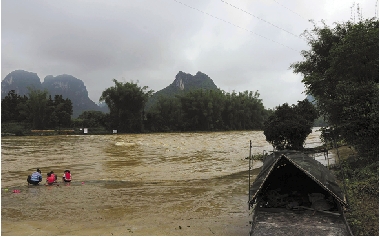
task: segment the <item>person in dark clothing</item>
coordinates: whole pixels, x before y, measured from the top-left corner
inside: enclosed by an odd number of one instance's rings
[[[39,185],[39,184],[42,180],[41,170],[38,167],[36,171],[37,172],[35,172],[28,176],[27,180],[28,184]]]

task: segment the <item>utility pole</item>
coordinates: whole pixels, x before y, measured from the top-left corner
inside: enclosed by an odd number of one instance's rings
[[[250,180],[251,174],[250,176],[251,166],[251,153],[252,143],[250,139],[249,155],[249,160],[248,158],[249,162],[249,181],[248,188],[249,192],[248,199],[248,208],[250,211],[250,205],[249,205],[251,193],[250,192],[250,187],[251,183]]]

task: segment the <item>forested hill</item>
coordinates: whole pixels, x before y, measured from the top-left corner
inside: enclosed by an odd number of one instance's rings
[[[149,111],[152,106],[156,103],[159,97],[174,97],[174,96],[191,90],[198,89],[214,90],[218,90],[218,89],[213,80],[207,75],[199,71],[194,76],[190,74],[179,71],[175,77],[175,80],[168,86],[163,89],[158,91],[151,96],[148,101],[145,110]]]
[[[1,100],[2,98],[3,100],[10,90],[14,90],[16,94],[17,94],[21,96],[26,95],[29,93],[28,88],[29,87],[33,88],[37,90],[41,90],[42,88],[40,79],[37,74],[38,73],[29,72],[22,70],[15,70],[7,75],[3,80],[1,83]]]
[[[61,95],[65,98],[69,98],[72,102],[73,106],[73,117],[75,118],[79,116],[83,111],[90,111],[88,110],[101,111],[106,112],[88,97],[88,92],[85,85],[83,81],[72,76],[64,74],[65,75],[59,75],[55,77],[51,75],[46,76],[42,84],[42,88],[47,89],[51,95]]]
[[[73,107],[73,117],[76,118],[84,111],[93,110],[107,112],[109,109],[100,107],[88,97],[88,92],[82,80],[76,78],[70,75],[61,75],[54,77],[50,75],[45,77],[44,81],[41,83],[40,79],[36,73],[24,71],[25,70],[15,70],[7,75],[1,83],[1,97],[3,100],[10,90],[15,90],[15,93],[21,96],[28,95],[29,92],[28,87],[38,90],[42,90],[46,89],[51,96],[62,95],[65,100],[67,98],[71,100]]]

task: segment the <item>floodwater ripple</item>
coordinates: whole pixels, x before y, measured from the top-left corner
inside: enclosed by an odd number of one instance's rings
[[[20,137],[3,137],[1,142],[2,229],[2,235],[245,235],[249,234],[248,187],[248,167],[249,143],[252,139],[252,155],[273,149],[266,141],[262,131],[236,131],[227,132],[104,135]],[[70,169],[74,179],[70,185],[50,186],[27,186],[26,177],[38,167],[43,171],[43,178],[51,169],[60,176],[65,169]],[[313,143],[318,143],[318,136],[315,131],[307,140]],[[62,221],[62,216],[70,216],[69,220]],[[39,216],[38,222],[30,219],[34,216]],[[262,162],[255,162],[254,168],[260,166]],[[19,189],[20,193],[12,193],[12,189]],[[259,170],[255,169],[251,181]],[[52,219],[52,215],[58,220]]]

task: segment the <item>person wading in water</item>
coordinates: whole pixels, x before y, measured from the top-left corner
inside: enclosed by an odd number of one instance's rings
[[[66,170],[65,169],[64,174],[62,178],[62,181],[67,183],[71,182],[72,178],[71,175],[70,170]]]
[[[42,180],[41,170],[38,167],[36,171],[37,172],[32,173],[32,175],[29,175],[27,179],[28,185],[29,187],[29,184],[38,185],[39,185],[39,184]]]

